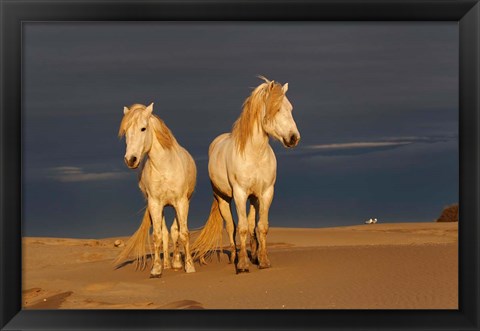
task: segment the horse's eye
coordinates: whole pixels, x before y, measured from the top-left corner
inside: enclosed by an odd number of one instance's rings
[[[141,130],[142,132],[146,130],[146,128],[141,128]]]

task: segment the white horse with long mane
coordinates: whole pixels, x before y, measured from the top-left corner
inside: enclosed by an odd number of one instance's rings
[[[230,262],[235,263],[236,251],[234,222],[231,214],[230,203],[233,197],[238,215],[238,231],[240,239],[240,248],[236,268],[237,272],[249,272],[249,262],[246,246],[247,234],[250,234],[251,253],[253,262],[257,260],[259,268],[270,268],[266,245],[266,236],[269,228],[268,213],[274,194],[274,186],[276,179],[276,157],[269,143],[269,135],[279,141],[286,147],[291,148],[296,146],[301,138],[292,114],[293,107],[286,96],[288,84],[283,85],[260,76],[265,81],[254,90],[244,103],[242,113],[233,126],[232,132],[222,134],[213,140],[209,148],[209,160],[208,169],[213,191],[214,198],[209,217],[202,231],[192,247],[196,258],[205,263],[205,257],[217,249],[222,237],[223,221],[225,221],[231,249]],[[246,201],[250,200],[250,209],[247,217]],[[255,221],[258,213],[258,222]]]
[[[130,107],[124,107],[124,114],[119,131],[119,137],[126,136],[126,153],[124,159],[127,166],[132,169],[138,168],[142,163],[144,156],[149,155],[139,172],[139,186],[147,200],[147,207],[140,227],[128,241],[125,248],[116,260],[117,265],[133,254],[138,264],[143,269],[146,265],[146,245],[149,240],[150,227],[153,223],[154,253],[153,266],[150,273],[150,277],[160,277],[162,273],[161,250],[163,245],[163,267],[179,269],[183,267],[177,241],[179,238],[185,250],[185,269],[187,273],[195,272],[194,266],[189,247],[189,234],[187,223],[190,199],[193,193],[196,182],[196,167],[193,158],[183,147],[179,145],[172,133],[161,119],[153,114],[153,103],[147,106],[140,104],[135,104]],[[164,207],[171,205],[175,210],[176,215],[171,228],[171,234],[174,250],[171,265],[168,247],[169,235],[164,216]]]

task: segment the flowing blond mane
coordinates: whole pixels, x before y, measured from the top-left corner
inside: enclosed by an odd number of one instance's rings
[[[155,135],[157,139],[162,146],[164,148],[169,149],[178,144],[175,138],[170,130],[166,125],[163,120],[161,120],[158,116],[154,115],[152,115],[151,120],[151,124],[152,122],[155,134]]]
[[[163,148],[169,149],[173,147],[177,142],[169,128],[166,125],[158,116],[152,115],[150,118],[150,123],[154,131],[156,138]],[[119,130],[118,135],[119,137],[123,137],[128,129],[133,123],[137,121],[142,113],[146,108],[146,106],[142,104],[134,104],[129,107],[130,111],[127,112],[122,119]]]
[[[280,109],[285,95],[282,88],[282,85],[274,81],[273,82],[262,76],[258,76],[266,82],[264,82],[254,89],[250,96],[246,99],[243,105],[243,110],[240,116],[233,125],[232,130],[232,135],[235,141],[236,145],[240,152],[244,151],[247,141],[250,139],[256,124],[260,124],[263,105],[266,109],[264,120],[266,121],[270,121]]]

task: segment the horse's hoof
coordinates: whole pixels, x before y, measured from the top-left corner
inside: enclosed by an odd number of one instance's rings
[[[249,271],[249,267],[250,265],[248,257],[246,255],[244,256],[238,257],[238,261],[236,267],[237,273],[247,272]]]
[[[177,271],[178,270],[184,269],[183,268],[183,266],[181,262],[177,263],[175,263],[174,261],[173,266],[172,268]]]
[[[258,268],[261,269],[266,269],[271,267],[271,264],[269,258],[265,255],[259,255],[258,258]]]
[[[186,263],[185,266],[185,272],[188,273],[194,273],[196,271],[194,265],[193,267],[193,263],[189,262],[191,263]]]
[[[240,268],[242,269],[237,269],[237,274],[244,273],[249,273],[249,269],[247,268]]]
[[[163,269],[171,269],[172,268],[171,264],[164,264]]]
[[[150,277],[148,278],[161,278],[161,274],[150,274]]]

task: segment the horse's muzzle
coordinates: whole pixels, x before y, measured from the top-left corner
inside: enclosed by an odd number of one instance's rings
[[[300,140],[300,136],[296,135],[297,134],[292,134],[289,139],[290,140],[283,139],[284,145],[290,148],[297,146]]]
[[[124,161],[128,168],[134,169],[138,167],[137,158],[134,156],[133,156],[129,158],[125,157],[124,160]]]

